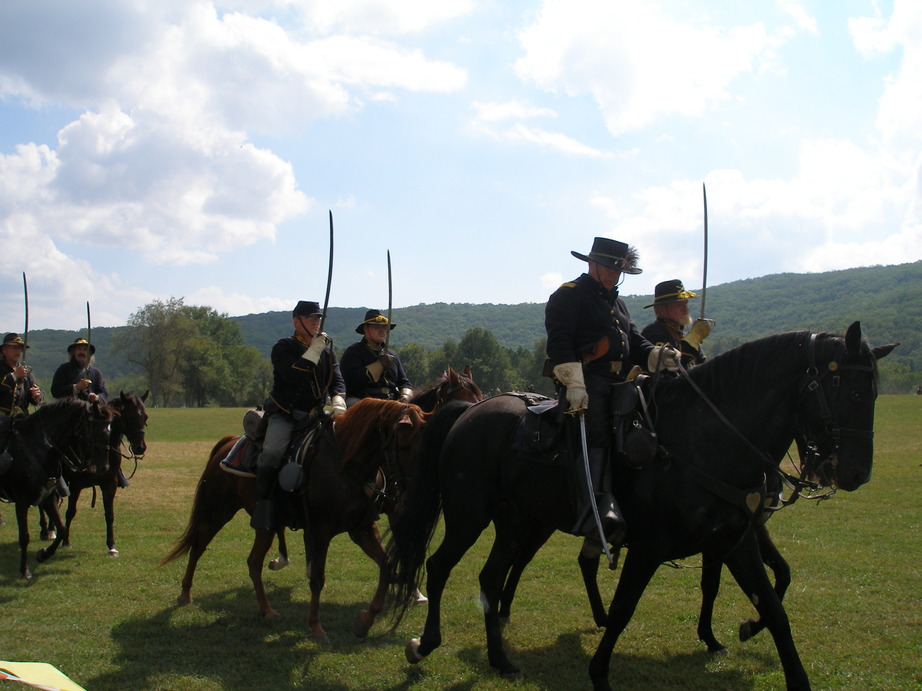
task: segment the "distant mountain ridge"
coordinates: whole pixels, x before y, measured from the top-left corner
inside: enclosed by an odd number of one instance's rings
[[[784,273],[708,287],[706,299],[707,316],[718,321],[704,348],[711,356],[744,342],[775,333],[798,330],[843,332],[851,322],[860,319],[865,336],[874,344],[901,341],[887,362],[900,361],[916,372],[922,364],[922,260],[910,264],[868,267],[813,274]],[[502,346],[530,350],[544,337],[544,303],[500,304],[436,303],[393,309],[393,320],[397,325],[391,336],[391,347],[398,348],[415,342],[432,351],[450,340],[457,343],[472,326],[490,330]],[[31,332],[28,360],[40,377],[49,379],[57,366],[66,359],[66,347],[85,331],[40,330]],[[239,323],[246,344],[258,348],[267,358],[274,342],[292,331],[290,311],[279,311],[230,318]],[[325,327],[339,352],[359,338],[354,329],[363,320],[366,308],[330,307]],[[109,378],[131,371],[125,360],[110,356],[112,334],[123,327],[93,328],[93,341],[99,351],[98,364]],[[643,309],[653,301],[650,295],[623,296],[634,321],[641,328],[654,319],[652,309]],[[690,301],[693,315],[698,316],[701,298]],[[697,291],[687,276],[686,287]],[[386,305],[373,305],[378,309],[386,310]]]

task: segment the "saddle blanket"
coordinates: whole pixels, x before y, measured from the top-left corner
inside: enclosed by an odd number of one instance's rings
[[[220,463],[221,469],[232,474],[244,477],[256,477],[256,453],[248,453],[253,445],[253,441],[244,435],[236,442],[227,455]]]

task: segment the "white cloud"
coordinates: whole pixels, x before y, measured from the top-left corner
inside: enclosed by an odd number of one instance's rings
[[[683,23],[654,5],[642,3],[616,3],[605,0],[546,0],[535,22],[518,34],[525,55],[514,64],[519,77],[546,90],[570,95],[591,94],[603,112],[607,127],[614,135],[636,130],[663,116],[674,114],[697,116],[728,97],[727,87],[738,75],[765,67],[763,63],[771,58],[781,39],[771,37],[761,23],[728,28]]]
[[[778,4],[782,11],[791,17],[799,28],[817,36],[819,32],[816,21],[805,9],[801,0],[777,0]]]

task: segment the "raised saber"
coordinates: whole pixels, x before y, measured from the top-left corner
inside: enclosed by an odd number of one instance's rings
[[[87,363],[80,375],[80,379],[86,379],[88,376],[88,370],[90,365],[90,361],[92,357],[91,323],[91,314],[89,301],[86,302],[87,322]]]
[[[325,297],[324,302],[320,325],[320,332],[323,332],[324,323],[327,315],[332,279],[333,267],[334,243],[334,235],[332,211],[330,209],[329,214],[329,252],[328,273]]]
[[[702,184],[703,202],[704,238],[703,278],[702,279],[702,296],[701,303],[700,318],[704,318],[705,312],[706,289],[707,281],[708,255],[708,219],[706,189],[704,181]]]
[[[386,333],[384,347],[385,355],[388,351],[389,345],[389,337],[391,329],[392,307],[392,282],[391,259],[389,250],[387,250],[388,287],[388,301],[387,324],[388,327]]]
[[[590,504],[598,533],[603,549],[610,565],[613,565],[613,558],[609,549],[607,538],[604,534],[602,527],[595,495],[595,490],[592,485],[591,474],[588,457],[587,431],[586,428],[585,411],[578,411],[581,444],[586,481],[589,492]]]
[[[29,323],[29,307],[28,290],[26,273],[22,272],[24,296],[24,321],[24,346],[22,352],[21,364],[25,364],[28,345]]]

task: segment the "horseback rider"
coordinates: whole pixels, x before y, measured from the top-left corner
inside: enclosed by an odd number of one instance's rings
[[[106,405],[108,401],[108,393],[103,376],[100,370],[94,366],[96,347],[83,338],[79,338],[66,348],[69,359],[58,367],[53,376],[51,391],[55,399],[65,398],[72,396],[91,403],[97,402],[101,405]]]
[[[40,405],[44,399],[44,394],[35,382],[32,372],[32,368],[22,363],[24,349],[28,347],[18,333],[8,333],[4,336],[0,350],[0,413],[0,475],[8,469],[13,461],[7,447],[12,428],[12,418],[28,414],[29,405]]]
[[[349,406],[363,398],[373,398],[395,400],[406,402],[413,396],[412,385],[406,374],[398,355],[394,351],[387,348],[387,333],[397,326],[376,310],[367,310],[364,321],[354,330],[364,338],[346,348],[340,361],[341,370],[346,386],[346,401]]]
[[[618,287],[625,274],[636,275],[643,271],[637,267],[638,255],[634,248],[613,239],[596,237],[588,256],[572,251],[573,256],[588,263],[588,271],[572,281],[563,284],[549,297],[545,311],[548,360],[558,385],[566,388],[566,399],[571,413],[585,415],[589,473],[587,478],[583,459],[578,454],[574,458],[574,471],[579,490],[577,497],[577,521],[571,532],[584,536],[597,535],[596,518],[593,514],[590,490],[594,493],[604,536],[597,536],[618,547],[627,528],[618,504],[603,482],[608,463],[611,434],[609,403],[613,384],[623,382],[634,365],[640,365],[650,371],[676,368],[676,354],[671,348],[655,346],[641,335],[618,292]]]
[[[641,333],[647,340],[657,345],[669,345],[681,351],[681,363],[686,367],[702,364],[708,359],[701,348],[701,344],[709,334],[715,324],[714,320],[702,318],[693,320],[689,312],[688,300],[697,297],[696,293],[686,290],[680,279],[672,279],[655,285],[654,302],[650,305],[646,305],[644,309],[653,307],[657,319],[644,328]],[[689,332],[684,331],[690,326]]]
[[[258,530],[270,530],[274,528],[274,508],[270,500],[283,457],[298,426],[307,418],[318,418],[322,413],[327,396],[331,396],[332,416],[336,417],[347,409],[343,398],[345,387],[337,360],[328,335],[320,331],[322,311],[316,301],[299,301],[292,312],[294,336],[280,339],[272,348],[273,386],[264,405],[267,426],[262,450],[257,461],[258,501],[251,520],[251,527]]]

